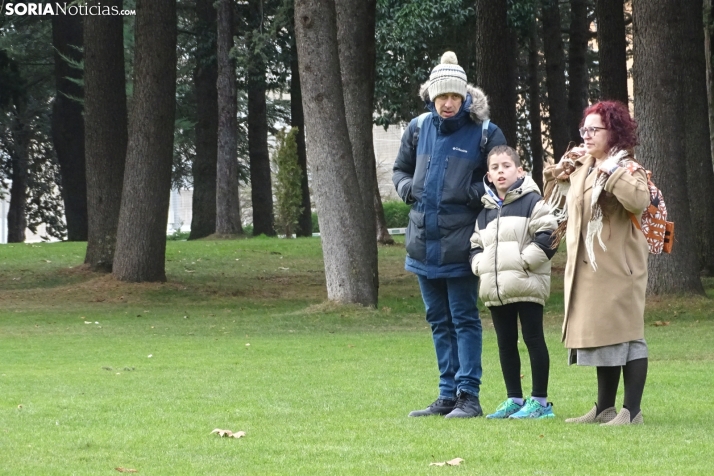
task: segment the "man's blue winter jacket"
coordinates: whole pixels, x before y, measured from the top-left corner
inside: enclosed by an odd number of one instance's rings
[[[489,124],[488,138],[483,155],[480,149],[483,121],[488,118],[488,105],[486,97],[481,90],[469,85],[467,97],[456,115],[445,120],[438,115],[426,89],[422,88],[422,96],[431,112],[418,131],[417,118],[413,119],[402,136],[401,145],[393,169],[393,182],[402,200],[411,205],[405,243],[407,252],[405,268],[409,271],[425,276],[430,279],[468,276],[472,274],[469,264],[470,237],[473,232],[475,221],[482,206],[481,197],[484,192],[483,178],[487,170],[486,156],[494,146],[506,143],[503,133],[495,124]],[[414,152],[414,141],[418,146]]]

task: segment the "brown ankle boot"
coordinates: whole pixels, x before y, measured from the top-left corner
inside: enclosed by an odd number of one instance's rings
[[[588,413],[580,417],[574,418],[570,418],[565,420],[566,423],[599,423],[603,424],[611,421],[618,415],[614,407],[612,407],[605,409],[599,413],[597,411],[597,405],[595,405]]]
[[[624,408],[617,414],[615,418],[608,422],[600,424],[603,426],[605,425],[610,426],[614,426],[636,424],[643,424],[643,418],[641,410],[635,417],[631,419],[631,415],[628,409]]]

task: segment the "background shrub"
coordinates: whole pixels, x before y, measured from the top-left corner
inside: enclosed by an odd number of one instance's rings
[[[404,202],[396,200],[390,200],[383,203],[384,212],[387,226],[389,228],[406,228],[408,224],[408,216],[411,206],[404,203]]]
[[[399,200],[392,200],[383,202],[383,206],[387,228],[406,228],[408,224],[408,214],[412,207]],[[319,227],[317,213],[313,212],[312,215],[312,221],[313,233],[319,233]]]
[[[318,217],[316,212],[312,212],[312,231],[313,233],[317,233],[320,231],[319,228]]]

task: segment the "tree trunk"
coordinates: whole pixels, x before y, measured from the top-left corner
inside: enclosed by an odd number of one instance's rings
[[[671,255],[650,256],[648,291],[655,294],[676,293],[682,292],[703,294],[703,288],[699,276],[699,270],[687,191],[687,181],[686,158],[684,111],[683,91],[680,72],[686,70],[681,53],[685,46],[683,17],[677,0],[664,0],[655,3],[648,0],[633,0],[634,63],[633,72],[635,116],[639,124],[640,145],[638,151],[638,159],[653,173],[653,177],[665,197],[670,220],[676,223],[675,244]]]
[[[253,228],[253,236],[263,235],[275,236],[273,203],[269,152],[267,139],[268,131],[266,100],[265,71],[263,67],[262,72],[254,71],[248,87],[248,132]],[[257,68],[264,65],[256,56],[252,61],[253,65]]]
[[[130,123],[123,192],[117,237],[117,246],[112,273],[117,279],[136,282],[147,281],[165,281],[165,253],[172,166],[175,111],[177,22],[176,2],[171,0],[136,0],[134,83],[134,92]]]
[[[568,61],[569,94],[568,99],[568,126],[570,142],[579,145],[582,141],[579,132],[579,127],[583,112],[588,104],[588,71],[586,59],[588,44],[589,23],[586,0],[570,0],[571,9],[570,34]]]
[[[569,138],[567,118],[568,112],[566,95],[565,64],[561,30],[560,11],[558,5],[558,0],[543,0],[543,10],[542,14],[543,28],[543,43],[546,66],[546,84],[548,96],[549,130],[555,161],[559,161],[566,150],[569,143]]]
[[[307,152],[312,161],[313,181],[320,225],[328,299],[334,301],[372,306],[377,304],[377,278],[373,269],[374,236],[363,232],[365,223],[374,222],[374,216],[367,218],[353,159],[346,120],[338,50],[335,6],[333,0],[295,0],[296,40],[306,122]]]
[[[85,142],[87,186],[88,229],[88,240],[85,262],[92,270],[111,272],[116,245],[128,136],[122,17],[94,15],[84,18],[84,36],[86,40],[84,50],[85,62],[84,73],[85,95]],[[122,0],[104,0],[104,5],[122,8]],[[98,4],[98,0],[93,0],[89,5]]]
[[[706,67],[707,79],[708,115],[710,150],[714,161],[714,73],[713,69],[714,39],[714,0],[704,0],[705,48]],[[714,276],[714,264],[708,256],[705,261],[704,273],[709,276]]]
[[[7,218],[7,243],[21,243],[25,241],[27,224],[26,210],[27,204],[27,187],[29,160],[30,137],[31,133],[24,119],[25,106],[23,100],[21,104],[16,104],[16,116],[13,121],[14,125],[13,135],[14,147],[10,155],[12,184],[10,190],[10,200]]]
[[[624,0],[596,0],[597,35],[600,76],[600,100],[618,100],[628,105],[627,71],[626,58],[626,34],[624,16]]]
[[[233,26],[234,8],[231,0],[222,0],[218,3],[217,26],[217,53],[218,75],[217,83],[218,105],[218,140],[216,202],[216,233],[223,235],[243,234],[241,222],[238,189],[237,134],[237,92],[235,62],[230,56],[230,51],[233,46]]]
[[[375,40],[376,0],[336,0],[337,38],[346,120],[355,168],[364,210],[365,221],[361,231],[364,235],[363,239],[370,239],[372,244],[365,259],[370,259],[376,287],[378,287],[377,226],[377,217],[373,193],[377,186],[376,161],[374,149],[372,117],[373,113],[376,53]]]
[[[544,163],[541,126],[542,121],[541,114],[540,92],[539,71],[538,73],[539,58],[537,17],[534,15],[529,42],[528,71],[529,117],[529,121],[531,130],[530,143],[532,158],[532,176],[541,191],[544,192],[543,175],[543,167]]]
[[[374,212],[376,216],[376,225],[377,243],[384,245],[392,245],[395,243],[393,238],[389,232],[385,217],[383,205],[377,180],[374,184],[373,201],[374,199]]]
[[[714,174],[709,125],[709,113],[707,103],[704,99],[707,95],[704,26],[702,4],[702,0],[684,0],[678,3],[683,16],[685,43],[681,50],[683,68],[680,72],[680,79],[683,90],[681,120],[683,124],[685,136],[684,143],[687,161],[687,189],[690,202],[690,210],[693,228],[696,232],[700,267],[708,276],[714,272]]]
[[[301,183],[302,197],[302,201],[301,206],[303,210],[298,221],[296,236],[308,237],[312,235],[312,212],[308,176],[308,172],[305,137],[305,126],[302,102],[302,98],[297,53],[297,47],[295,43],[294,24],[291,47],[291,80],[290,84],[291,106],[291,126],[298,128],[297,142],[298,164],[302,171],[302,179]]]
[[[483,89],[489,99],[490,112],[491,120],[500,127],[506,138],[507,143],[515,145],[517,140],[516,107],[516,57],[515,38],[507,23],[507,14],[508,6],[506,0],[475,0],[475,34],[474,79],[475,85]]]
[[[196,155],[192,165],[193,185],[191,230],[189,236],[189,240],[205,237],[216,231],[216,201],[218,118],[217,74],[216,53],[217,13],[212,0],[196,0],[198,52],[196,56],[196,67],[193,74],[196,100]]]
[[[87,188],[85,170],[84,120],[82,114],[82,103],[83,91],[81,86],[71,80],[81,80],[82,71],[70,65],[65,58],[78,62],[82,60],[83,35],[82,30],[82,16],[57,14],[51,17],[54,53],[56,92],[52,116],[52,134],[62,178],[62,196],[64,202],[68,241],[86,241],[88,236],[87,201]]]

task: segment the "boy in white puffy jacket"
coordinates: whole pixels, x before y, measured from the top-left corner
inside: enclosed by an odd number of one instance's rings
[[[500,361],[507,391],[507,398],[488,418],[553,418],[552,404],[547,402],[547,392],[549,373],[549,355],[543,332],[543,307],[550,292],[551,259],[555,252],[551,245],[552,234],[557,227],[557,223],[534,181],[523,172],[519,156],[513,148],[506,146],[497,146],[488,154],[488,172],[486,176],[491,183],[482,199],[485,207],[479,214],[471,240],[470,262],[473,273],[480,277],[479,295],[491,312],[498,343]],[[519,316],[523,335],[530,356],[532,377],[532,395],[524,401],[521,383],[521,366],[518,348],[518,324]]]

